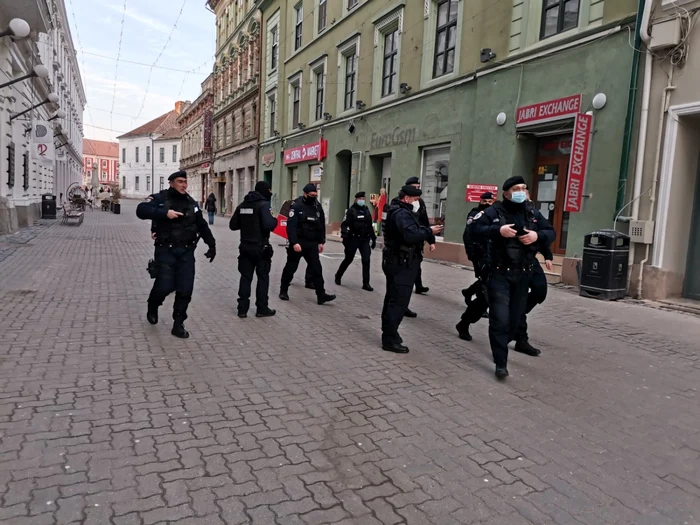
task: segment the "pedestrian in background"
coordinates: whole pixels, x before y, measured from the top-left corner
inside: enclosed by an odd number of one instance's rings
[[[217,212],[216,202],[217,200],[214,194],[211,192],[207,199],[205,204],[205,208],[208,214],[209,224],[212,225],[214,224],[214,219]]]

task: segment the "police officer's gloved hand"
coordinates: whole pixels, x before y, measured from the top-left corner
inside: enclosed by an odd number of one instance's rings
[[[205,257],[209,259],[211,264],[213,261],[216,255],[216,248],[214,247],[210,247],[208,251],[205,253]]]
[[[371,249],[375,249],[376,248],[376,244],[377,244],[376,238],[372,240]]]

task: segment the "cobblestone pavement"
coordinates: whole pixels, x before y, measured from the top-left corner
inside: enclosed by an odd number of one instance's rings
[[[401,357],[378,349],[383,280],[374,252],[373,293],[361,291],[359,260],[349,269],[343,287],[327,286],[340,297],[332,305],[316,306],[313,292],[303,288],[303,267],[290,291],[291,303],[270,302],[279,311],[275,319],[235,318],[237,280],[234,237],[221,218],[213,228],[221,249],[213,265],[206,262],[200,245],[196,290],[187,326],[194,337],[183,342],[169,335],[171,298],[161,310],[162,323],[154,327],[144,322],[145,302],[151,283],[144,268],[152,251],[147,223],[135,219],[133,202],[126,201],[121,215],[90,212],[81,227],[54,225],[12,251],[0,266],[0,524],[17,524],[317,524],[590,524],[679,525],[700,523],[700,348],[700,319],[625,303],[607,304],[551,288],[549,300],[531,316],[531,339],[544,350],[541,358],[512,355],[508,382],[495,382],[484,321],[475,326],[473,343],[458,340],[454,327],[463,307],[459,289],[472,280],[472,272],[427,262],[423,272],[431,294],[411,300],[420,317],[404,321],[401,332],[412,353]],[[324,260],[326,279],[332,282],[340,246],[336,244]],[[277,247],[272,279],[275,297],[283,263],[283,250]]]

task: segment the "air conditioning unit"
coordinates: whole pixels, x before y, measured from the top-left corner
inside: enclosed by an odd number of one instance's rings
[[[647,221],[631,220],[629,228],[630,241],[634,243],[649,245],[653,243],[654,228],[655,222],[653,221]]]

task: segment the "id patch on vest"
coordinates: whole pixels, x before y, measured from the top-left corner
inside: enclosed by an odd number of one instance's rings
[[[197,213],[201,210],[196,206],[194,208],[194,212]]]
[[[295,213],[293,209],[291,209],[289,213],[289,218],[293,217]]]
[[[484,212],[483,211],[479,211],[473,218],[472,221],[476,221],[481,218],[484,214]]]
[[[254,212],[255,211],[251,208],[241,208],[239,212],[241,214],[252,215]]]

